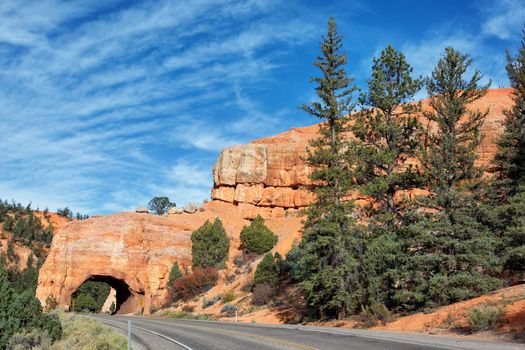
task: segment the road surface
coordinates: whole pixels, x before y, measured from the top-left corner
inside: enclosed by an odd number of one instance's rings
[[[525,350],[525,345],[497,342],[485,342],[456,338],[410,333],[384,332],[378,331],[287,325],[266,325],[174,319],[164,318],[125,316],[89,315],[124,333],[127,332],[127,321],[132,320],[132,348],[138,350],[167,350],[172,349],[181,350],[284,350],[313,350],[317,349],[344,350],[412,350],[416,349],[429,350],[445,349],[500,350]]]

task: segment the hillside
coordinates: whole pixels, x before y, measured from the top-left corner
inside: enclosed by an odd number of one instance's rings
[[[13,203],[3,202],[0,206],[0,254],[6,254],[8,265],[16,267],[20,271],[26,268],[29,257],[36,258],[41,256],[45,257],[49,249],[53,233],[61,228],[72,219],[47,211],[32,210],[30,206],[26,207]]]
[[[37,295],[43,304],[50,294],[64,307],[69,308],[72,294],[87,280],[107,282],[114,289],[121,313],[151,313],[166,306],[168,294],[168,275],[175,261],[185,272],[191,264],[191,233],[208,220],[212,221],[218,216],[223,223],[231,245],[227,268],[219,273],[219,281],[213,288],[185,303],[179,302],[169,308],[175,312],[188,312],[232,319],[232,315],[223,313],[225,303],[236,304],[239,320],[275,323],[300,321],[301,299],[293,287],[288,287],[277,296],[278,304],[255,307],[251,305],[253,273],[262,256],[246,260],[241,259],[239,234],[242,228],[258,215],[263,215],[268,226],[278,237],[278,242],[273,251],[285,255],[300,238],[302,225],[300,211],[314,199],[301,187],[311,183],[308,176],[311,170],[303,160],[309,140],[316,136],[318,125],[296,128],[275,136],[256,140],[248,144],[229,147],[223,150],[213,169],[214,181],[210,203],[205,203],[194,213],[171,213],[165,217],[142,213],[121,213],[78,221],[59,223],[47,259],[40,272]],[[489,109],[489,114],[482,128],[485,138],[478,150],[479,162],[486,165],[494,155],[495,148],[494,141],[500,132],[504,109],[511,106],[511,89],[494,89],[474,104],[472,108]],[[406,329],[396,323],[388,329]],[[424,100],[424,108],[428,108]]]
[[[273,136],[255,140],[248,144],[228,147],[223,150],[213,169],[214,181],[214,186],[212,190],[212,199],[233,204],[238,207],[244,218],[252,219],[258,214],[265,216],[283,216],[288,213],[293,213],[309,204],[313,198],[311,194],[301,188],[311,184],[309,177],[311,170],[304,160],[309,141],[317,135],[318,124],[295,129]],[[477,151],[479,158],[479,163],[486,164],[492,159],[495,151],[495,140],[501,131],[501,123],[504,117],[503,110],[511,106],[511,88],[489,90],[485,96],[471,105],[471,109],[490,110],[480,131],[486,136]],[[426,127],[432,127],[420,114],[419,118]],[[428,110],[428,100],[422,100],[423,110]]]

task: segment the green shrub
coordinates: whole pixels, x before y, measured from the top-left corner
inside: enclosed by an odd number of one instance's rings
[[[213,223],[206,221],[200,228],[193,232],[191,237],[192,243],[192,265],[195,269],[196,267],[205,268],[211,267],[218,268],[224,268],[228,256],[229,246],[229,241],[222,223],[218,217]]]
[[[234,292],[230,291],[223,294],[221,300],[222,303],[225,304],[229,303],[236,299],[237,296],[236,296]]]
[[[480,304],[475,306],[466,312],[465,316],[469,324],[470,328],[472,332],[476,332],[484,330],[489,330],[494,329],[499,319],[503,313],[503,308],[495,305],[487,304]]]
[[[225,304],[221,310],[221,313],[226,315],[229,316],[234,316],[236,311],[238,310],[237,306],[236,306],[232,304]]]
[[[202,304],[202,308],[204,309],[209,307],[217,303],[223,297],[220,295],[216,295],[212,297],[208,299],[209,298],[204,298]]]
[[[48,297],[46,298],[44,310],[45,312],[49,312],[54,310],[56,309],[58,305],[58,301],[57,301],[55,296],[53,295],[48,295]]]
[[[179,262],[175,262],[173,265],[169,275],[169,281],[168,283],[170,284],[176,280],[176,279],[180,278],[182,274],[181,273],[178,263]]]
[[[185,319],[206,320],[211,320],[214,318],[208,315],[190,313],[182,311],[165,310],[161,310],[154,315],[157,317],[169,318],[178,319]]]
[[[240,234],[241,243],[243,248],[249,252],[253,252],[259,254],[263,254],[269,251],[274,247],[277,242],[278,238],[264,223],[264,219],[259,215],[248,226],[244,226]]]
[[[366,326],[370,327],[376,325],[379,321],[379,323],[384,324],[392,320],[393,316],[391,311],[384,305],[380,303],[374,303],[362,309],[361,315]]]
[[[274,286],[278,284],[279,280],[279,275],[276,262],[272,254],[268,253],[264,257],[257,267],[254,276],[254,284],[261,284],[265,283]]]
[[[10,340],[6,348],[8,350],[50,350],[52,342],[47,332],[45,332],[33,329],[34,330],[20,332],[13,335]]]

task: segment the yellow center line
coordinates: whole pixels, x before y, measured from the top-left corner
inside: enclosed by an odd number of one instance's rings
[[[271,337],[256,335],[257,334],[248,333],[237,331],[221,329],[216,330],[210,327],[206,327],[175,323],[174,325],[187,328],[191,328],[201,330],[205,330],[211,333],[219,334],[223,334],[236,335],[244,337],[251,338],[272,344],[277,344],[284,345],[295,348],[303,350],[321,350],[318,348],[312,347],[298,343],[283,340]],[[163,325],[168,325],[168,324],[161,322],[157,322]]]

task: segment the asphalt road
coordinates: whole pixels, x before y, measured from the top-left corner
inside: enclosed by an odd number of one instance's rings
[[[119,330],[123,333],[127,332],[127,321],[132,320],[132,349],[137,350],[143,349],[150,350],[176,349],[193,350],[274,350],[278,349],[305,350],[323,349],[338,350],[385,350],[412,350],[416,349],[431,350],[443,349],[502,350],[525,349],[525,345],[498,342],[478,341],[456,338],[410,333],[387,332],[363,330],[287,325],[266,325],[173,319],[163,318],[127,316],[90,315],[102,322]]]

